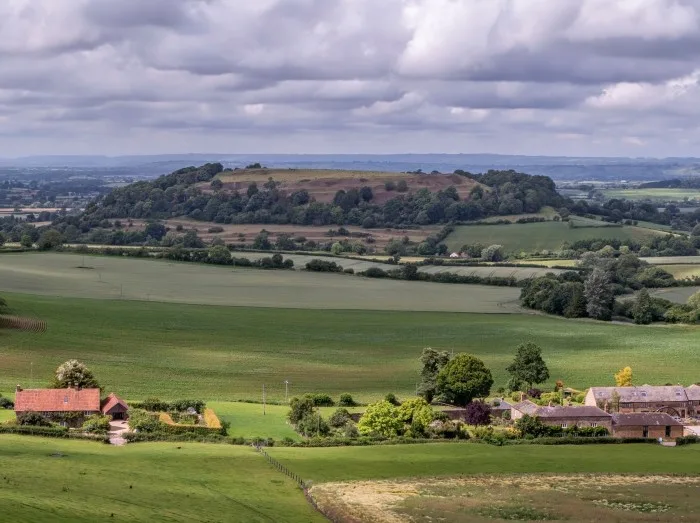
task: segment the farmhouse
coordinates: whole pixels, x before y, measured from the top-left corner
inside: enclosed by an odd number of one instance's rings
[[[111,394],[101,403],[100,398],[100,389],[95,388],[87,389],[68,388],[64,389],[23,389],[18,385],[16,389],[14,410],[17,416],[29,412],[36,412],[50,420],[64,426],[79,427],[89,415],[101,414],[110,415],[114,419],[126,419],[128,408],[127,404],[115,395]]]
[[[664,412],[674,416],[683,418],[694,415],[700,411],[700,387],[694,385],[687,388],[680,386],[645,386],[615,387],[591,387],[585,396],[585,406],[596,406],[608,412],[630,413],[639,412]]]
[[[533,415],[538,417],[543,424],[555,426],[561,426],[562,428],[581,427],[605,427],[610,433],[612,430],[612,416],[596,406],[545,406],[536,408]]]
[[[683,436],[684,430],[682,423],[678,422],[666,413],[649,413],[642,413],[613,414],[612,419],[613,435],[617,437],[635,437],[673,439]]]

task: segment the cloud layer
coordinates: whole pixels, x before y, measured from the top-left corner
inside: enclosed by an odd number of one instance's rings
[[[0,7],[0,156],[49,153],[248,152],[488,152],[532,154],[613,155],[700,155],[700,2],[693,0],[310,0],[70,0],[5,0]]]

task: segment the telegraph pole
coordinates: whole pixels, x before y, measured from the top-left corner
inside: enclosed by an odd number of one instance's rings
[[[289,403],[288,402],[288,389],[289,381],[287,380],[285,380],[285,402]]]

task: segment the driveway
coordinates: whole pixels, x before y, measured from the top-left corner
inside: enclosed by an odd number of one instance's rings
[[[118,421],[111,421],[110,424],[109,439],[110,437],[110,444],[117,445],[123,445],[128,442],[123,438],[123,433],[128,431],[129,427],[127,421],[120,420]]]

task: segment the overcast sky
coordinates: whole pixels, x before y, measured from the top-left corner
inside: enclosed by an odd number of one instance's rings
[[[444,152],[565,155],[700,156],[700,0],[0,0],[0,157],[39,154],[125,154],[206,152],[237,153],[341,153]]]

